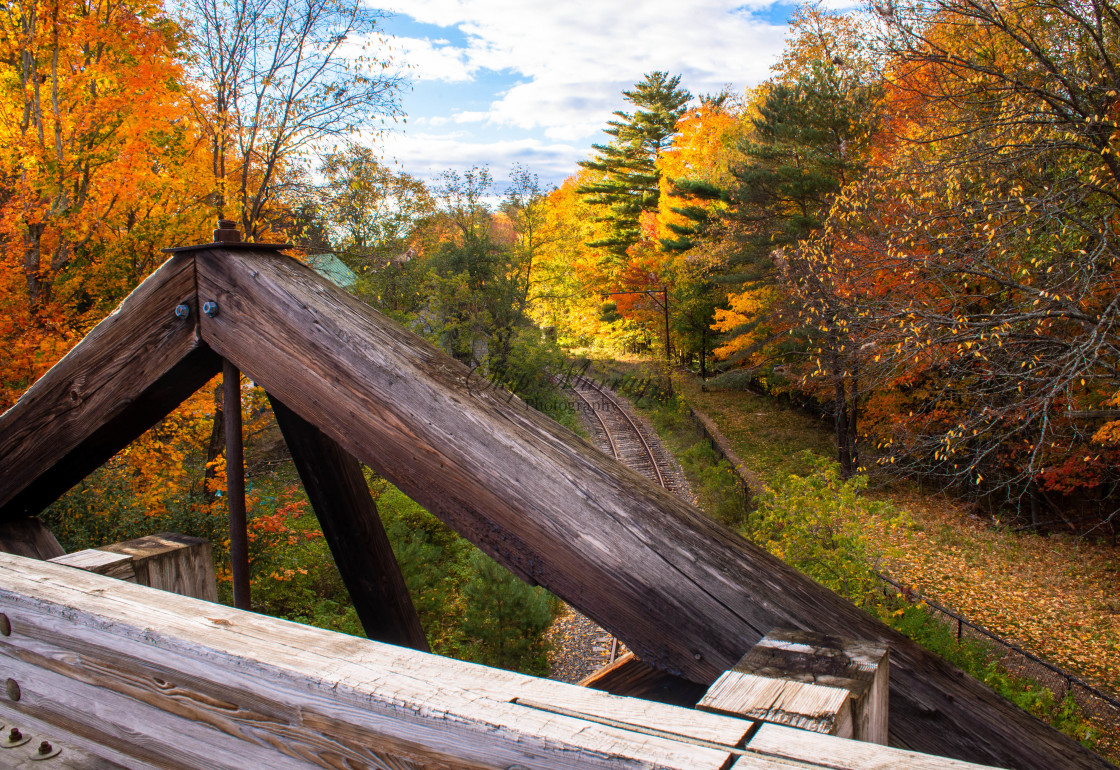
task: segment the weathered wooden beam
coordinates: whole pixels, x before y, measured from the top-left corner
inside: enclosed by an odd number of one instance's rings
[[[751,722],[614,697],[563,684],[469,664],[172,595],[43,562],[0,555],[0,609],[8,618],[11,633],[0,637],[0,657],[5,675],[19,687],[19,700],[0,697],[3,710],[53,726],[69,742],[129,767],[288,768],[300,767],[611,768],[617,767],[722,768],[752,726]],[[626,724],[660,728],[662,737],[637,731]],[[589,720],[588,716],[614,719],[622,727],[612,727]],[[563,716],[548,708],[578,712],[582,717]]]
[[[642,662],[631,653],[626,653],[617,660],[593,673],[578,683],[582,686],[621,696],[639,698],[691,708],[695,706],[705,692],[705,686],[667,673]]]
[[[768,634],[731,669],[718,678],[696,706],[700,709],[746,717],[884,745],[888,742],[889,651],[883,647],[841,637],[787,629],[776,629]]]
[[[129,557],[137,584],[212,602],[217,602],[217,588],[212,545],[209,540],[170,532],[164,532],[100,547],[100,550]]]
[[[0,519],[20,518],[37,513],[165,416],[220,370],[220,360],[199,341],[194,260],[190,255],[178,255],[161,266],[0,417]],[[186,308],[185,316],[175,314],[179,305]]]
[[[177,594],[213,602],[217,602],[217,588],[212,546],[209,540],[169,532],[165,532],[99,547],[79,551],[49,559],[52,563],[64,565]]]
[[[832,763],[847,741],[830,738],[809,752],[778,737],[770,743],[800,759],[795,763],[752,749],[752,721],[614,696],[571,685],[457,661],[401,647],[338,634],[172,594],[41,561],[0,554],[0,609],[6,621],[0,634],[0,667],[7,682],[0,694],[0,721],[20,725],[130,768],[337,768],[344,767],[541,769],[669,768],[715,770],[734,765],[745,770],[791,770],[795,767],[901,767],[913,756],[880,746],[858,766]],[[948,770],[954,763],[927,756],[924,767]]]
[[[788,760],[796,767],[802,762],[820,761],[822,757],[827,757],[827,766],[841,770],[963,770],[977,767],[972,764],[905,750],[893,750],[887,755],[879,745],[853,740],[844,740],[799,729],[763,723],[748,744],[751,749],[779,761]],[[742,770],[750,765],[736,763],[731,770]]]
[[[396,324],[291,259],[270,251],[197,251],[199,298],[218,302],[219,314],[200,319],[203,340],[304,418],[514,572],[544,586],[624,641],[644,662],[707,685],[732,665],[772,627],[802,628],[867,640],[891,648],[891,745],[1009,767],[1108,767],[1103,759],[999,697],[992,690],[625,467]]]
[[[357,460],[324,434],[270,395],[273,411],[340,572],[368,638],[428,652],[428,643],[394,554]]]
[[[64,550],[48,527],[34,515],[0,521],[0,551],[33,558],[48,559],[65,554]]]
[[[96,549],[85,549],[49,559],[53,563],[68,566],[125,581],[134,583],[138,582],[136,572],[130,555]]]

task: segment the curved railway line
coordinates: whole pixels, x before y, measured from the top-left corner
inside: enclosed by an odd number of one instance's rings
[[[687,485],[682,474],[669,459],[655,433],[633,417],[620,398],[608,389],[583,376],[575,376],[569,384],[578,406],[585,414],[595,442],[601,449],[610,453],[615,459],[672,492],[688,494]],[[611,641],[608,663],[613,663],[620,651],[619,639],[610,636]]]
[[[586,377],[576,376],[571,383],[571,389],[586,413],[596,442],[617,460],[673,492],[681,492],[682,482],[679,473],[675,471],[658,439],[649,435],[652,431],[635,420],[616,395]]]

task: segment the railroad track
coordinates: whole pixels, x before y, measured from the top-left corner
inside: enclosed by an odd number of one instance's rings
[[[671,491],[688,493],[686,483],[678,470],[668,459],[656,435],[633,417],[620,399],[613,392],[582,376],[577,376],[568,381],[570,388],[581,411],[587,415],[585,422],[592,433],[594,443],[617,460]],[[591,621],[573,611],[575,619],[566,619],[569,628],[582,628],[581,634],[595,636],[606,633]],[[622,648],[617,638],[607,635],[610,640],[608,664],[614,663]],[[576,682],[597,669],[591,668],[578,677],[564,680]],[[564,670],[562,678],[571,673]],[[560,649],[565,649],[561,638]]]
[[[681,483],[658,439],[649,435],[651,431],[634,419],[618,397],[614,393],[583,376],[576,376],[571,383],[571,388],[583,410],[588,414],[590,426],[597,444],[620,462],[671,491],[679,492]]]

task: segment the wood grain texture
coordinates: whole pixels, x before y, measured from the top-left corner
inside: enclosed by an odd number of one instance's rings
[[[751,751],[766,756],[794,761],[820,761],[820,757],[827,757],[828,766],[837,770],[953,770],[975,770],[985,766],[899,749],[884,749],[880,746],[859,741],[844,741],[817,733],[765,723],[752,737],[746,747]],[[735,764],[734,769],[742,770],[742,766]],[[1055,770],[1064,765],[1056,765]]]
[[[427,652],[429,646],[392,548],[357,460],[334,441],[286,407],[277,399],[270,396],[270,402],[301,479],[367,636],[377,641],[402,645]]]
[[[35,516],[26,516],[0,521],[0,551],[33,558],[48,559],[63,555],[65,552],[48,527]]]
[[[197,252],[200,298],[217,300],[222,312],[200,322],[203,340],[308,421],[525,580],[544,586],[626,642],[645,663],[708,685],[774,627],[790,627],[862,639],[891,648],[891,745],[1008,767],[1108,767],[1104,760],[1000,698],[991,690],[623,466],[505,392],[496,391],[463,366],[289,258],[274,253],[217,250]]]
[[[762,676],[731,670],[716,680],[699,704],[698,708],[724,714],[735,715],[845,738],[853,738],[853,724],[850,694],[846,689]]]
[[[199,342],[194,260],[187,256],[171,258],[131,294],[0,417],[0,520],[33,516],[148,429],[219,371],[221,362]],[[191,307],[188,319],[175,317],[175,308],[181,303]]]
[[[776,629],[761,640],[729,671],[720,676],[698,704],[698,708],[746,716],[762,720],[885,745],[888,739],[888,700],[889,650],[880,646],[836,636],[788,629]]]
[[[103,546],[100,550],[129,557],[135,577],[134,582],[157,589],[213,602],[217,601],[216,576],[212,545],[207,539],[166,532]]]
[[[580,686],[607,692],[616,695],[638,698],[690,708],[694,707],[705,691],[705,686],[667,673],[642,662],[631,653],[626,653],[613,663],[603,667],[580,682]]]
[[[132,559],[128,554],[114,553],[98,549],[86,549],[50,559],[52,563],[61,564],[130,582],[137,582],[136,572],[133,566]]]
[[[405,648],[342,635],[167,593],[46,562],[0,554],[0,608],[11,621],[11,635],[0,637],[0,668],[20,686],[20,699],[3,701],[8,712],[54,729],[83,748],[104,746],[108,758],[126,765],[184,768],[306,767],[445,768],[689,768],[717,770],[734,760],[734,746],[752,726],[741,720],[611,696],[566,684],[460,662]],[[785,762],[766,760],[758,768],[786,767]],[[569,715],[520,702],[551,704]]]
[[[65,735],[55,727],[9,709],[4,698],[0,698],[0,725],[4,726],[3,731],[4,737],[13,726],[30,739],[24,746],[3,750],[0,754],[0,767],[16,770],[149,770],[150,765],[139,766],[132,762],[127,766],[104,756],[109,753],[102,747],[95,747],[102,755],[80,747],[81,741],[74,741],[72,736]],[[58,755],[45,760],[34,758],[40,744],[44,739],[60,751]]]

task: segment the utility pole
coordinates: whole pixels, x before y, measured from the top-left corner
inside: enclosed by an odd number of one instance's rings
[[[657,306],[662,309],[664,318],[665,336],[665,355],[667,362],[671,363],[670,321],[669,316],[669,300],[667,287],[663,287],[658,290],[647,290],[625,291],[606,292],[604,296],[623,295],[643,294],[651,298]],[[661,294],[660,298],[656,295]]]

